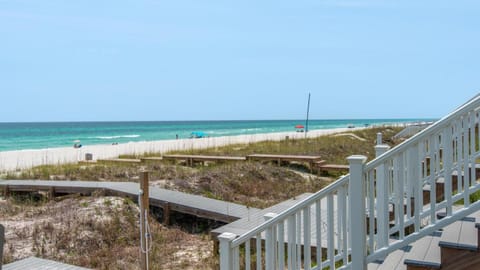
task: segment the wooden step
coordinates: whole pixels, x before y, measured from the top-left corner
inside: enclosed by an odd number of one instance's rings
[[[441,232],[436,232],[431,235],[426,236],[418,240],[412,244],[412,248],[409,253],[406,254],[404,262],[407,266],[407,270],[421,270],[440,269],[441,265],[441,251],[438,245],[440,238]]]
[[[478,251],[477,230],[475,227],[475,223],[468,220],[459,220],[445,227],[443,231],[441,239],[439,243],[440,247],[444,247],[474,251]]]
[[[407,267],[404,263],[404,259],[406,255],[412,248],[411,244],[410,245],[397,250],[396,250],[388,255],[383,261],[379,261],[372,263],[368,264],[368,270],[405,270],[408,268]]]
[[[460,220],[445,227],[439,244],[441,248],[442,269],[480,269],[480,255],[478,249],[478,227],[476,227],[476,223],[469,220]]]

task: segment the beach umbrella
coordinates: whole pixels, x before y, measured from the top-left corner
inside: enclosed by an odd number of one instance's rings
[[[80,143],[80,140],[75,140],[72,142],[76,143]]]
[[[299,129],[303,129],[305,127],[302,125],[296,125],[295,128]]]

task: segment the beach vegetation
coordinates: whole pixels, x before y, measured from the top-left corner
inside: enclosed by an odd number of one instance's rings
[[[19,258],[24,254],[17,249],[17,243],[30,247],[30,254],[96,269],[138,269],[138,206],[129,198],[106,197],[100,192],[96,192],[91,197],[66,196],[51,202],[42,195],[35,195],[31,198],[14,194],[7,200],[1,201],[0,216],[13,220],[21,220],[23,225],[13,226],[15,238],[7,239],[5,263]],[[172,162],[159,161],[145,164],[112,163],[70,164],[40,166],[6,175],[8,179],[79,180],[98,181],[124,181],[139,182],[141,169],[149,170],[150,185],[237,203],[256,208],[265,208],[308,192],[313,193],[335,180],[340,173],[323,175],[313,172],[304,164],[296,163],[279,165],[268,162],[245,161],[241,162],[215,163],[190,167]],[[169,153],[180,154],[241,156],[257,153],[264,154],[319,155],[329,164],[347,164],[346,157],[353,154],[362,154],[373,160],[376,134],[382,131],[385,143],[393,146],[398,143],[389,139],[400,129],[388,128],[373,128],[314,138],[263,142]],[[150,221],[154,242],[151,254],[152,269],[218,269],[218,254],[213,254],[213,244],[207,231],[222,224],[203,221],[198,218],[184,216],[172,213],[172,225],[167,227],[156,221],[161,216],[153,207]],[[160,153],[149,153],[145,156],[160,156]]]

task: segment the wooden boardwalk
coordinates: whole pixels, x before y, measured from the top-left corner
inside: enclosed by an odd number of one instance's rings
[[[164,214],[173,211],[228,223],[256,214],[261,209],[247,207],[242,205],[185,193],[181,192],[163,189],[156,187],[150,186],[150,204],[164,209]],[[109,182],[87,181],[55,181],[33,180],[1,180],[0,184],[7,192],[16,191],[24,191],[28,192],[37,191],[43,191],[55,194],[68,194],[73,193],[90,194],[97,190],[103,190],[110,195],[117,195],[131,198],[137,201],[139,190],[139,184],[132,182]]]

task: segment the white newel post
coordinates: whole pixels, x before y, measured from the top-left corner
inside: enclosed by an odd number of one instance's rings
[[[233,269],[233,257],[232,250],[230,247],[231,242],[236,238],[236,235],[232,233],[225,232],[218,236],[219,241],[220,255],[220,270],[228,270]]]
[[[377,137],[376,144],[378,145],[382,145],[383,140],[382,135],[383,134],[379,132],[378,134],[377,132]]]
[[[351,240],[351,250],[352,248],[351,256],[352,270],[362,270],[366,269],[366,225],[365,202],[365,189],[363,173],[366,157],[361,155],[354,155],[347,158],[350,166],[349,199],[350,216],[349,221]]]
[[[376,178],[377,200],[376,205],[377,223],[377,229],[378,243],[379,247],[383,247],[387,246],[388,242],[389,219],[388,200],[388,184],[386,180],[385,173],[385,167],[382,163],[376,170]],[[376,157],[380,156],[389,150],[390,148],[388,145],[378,144],[375,147]]]

